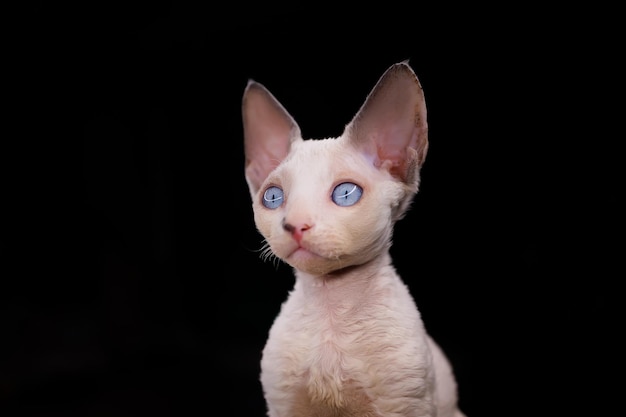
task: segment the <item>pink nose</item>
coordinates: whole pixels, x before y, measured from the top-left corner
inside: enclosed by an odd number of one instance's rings
[[[310,229],[312,226],[305,224],[299,226],[295,226],[289,223],[285,222],[283,222],[283,227],[287,232],[291,233],[293,237],[299,245],[302,238],[304,232]]]

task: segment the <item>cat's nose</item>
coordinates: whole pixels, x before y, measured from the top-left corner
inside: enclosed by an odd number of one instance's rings
[[[282,226],[284,230],[292,234],[293,237],[299,244],[301,240],[304,232],[310,229],[312,226],[308,224],[304,223],[297,226],[283,220]]]

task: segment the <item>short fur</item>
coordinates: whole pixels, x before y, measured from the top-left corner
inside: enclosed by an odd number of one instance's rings
[[[242,105],[245,152],[245,175],[252,198],[255,223],[265,240],[264,258],[275,257],[292,266],[295,273],[295,284],[271,328],[261,361],[261,380],[270,417],[416,417],[421,416],[462,417],[457,405],[457,387],[451,366],[441,350],[426,332],[418,310],[408,289],[394,269],[389,252],[395,222],[405,214],[419,186],[420,170],[428,149],[426,110],[422,87],[407,61],[391,66],[378,81],[361,108],[339,137],[304,141],[294,119],[263,85],[250,79],[244,93]],[[345,182],[357,184],[363,189],[361,198],[354,205],[340,206],[333,202],[332,193],[337,185]],[[277,208],[267,208],[263,203],[264,193],[270,186],[277,187],[284,193],[282,203]]]

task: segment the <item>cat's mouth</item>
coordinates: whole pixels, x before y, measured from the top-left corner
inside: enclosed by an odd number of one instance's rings
[[[301,261],[305,261],[322,258],[322,257],[313,251],[305,247],[301,246],[298,246],[288,255],[288,259],[296,262]]]

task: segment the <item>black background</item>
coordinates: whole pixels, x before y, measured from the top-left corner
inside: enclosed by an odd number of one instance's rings
[[[255,231],[243,166],[241,95],[249,77],[266,85],[297,120],[306,139],[339,135],[381,75],[391,64],[408,59],[424,87],[428,109],[430,149],[422,174],[422,186],[409,215],[397,225],[392,253],[397,269],[413,293],[427,327],[448,354],[457,373],[461,407],[470,417],[512,415],[541,407],[602,410],[611,406],[610,388],[598,383],[610,370],[616,306],[612,300],[619,274],[608,262],[622,253],[619,246],[603,243],[618,238],[615,222],[617,158],[585,123],[603,103],[583,97],[593,88],[586,68],[604,53],[590,45],[584,27],[553,28],[558,15],[482,10],[372,10],[361,15],[308,8],[270,10],[261,5],[226,8],[182,2],[108,3],[62,6],[34,2],[25,9],[22,27],[13,33],[17,59],[10,60],[11,84],[19,90],[11,104],[20,128],[3,157],[7,167],[1,248],[3,269],[0,315],[3,337],[0,364],[0,406],[10,415],[47,416],[156,416],[201,415],[264,416],[265,407],[258,378],[260,356],[270,325],[293,282],[289,268],[265,263],[258,257],[262,239]]]

